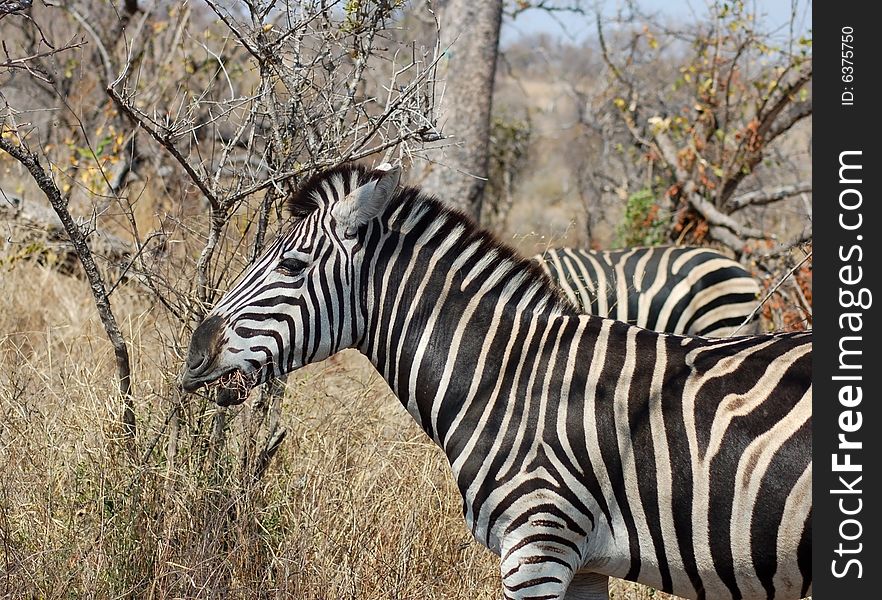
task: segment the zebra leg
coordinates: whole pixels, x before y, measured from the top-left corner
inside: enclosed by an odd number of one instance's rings
[[[565,596],[565,600],[609,600],[608,581],[608,577],[597,573],[581,572],[575,575],[568,588]]]
[[[529,542],[522,540],[518,543],[503,548],[501,565],[503,596],[504,600],[524,600],[541,598],[545,600],[563,600],[568,597],[567,590],[574,576],[574,566],[579,559],[575,552],[555,544],[551,544],[537,536],[540,540]]]

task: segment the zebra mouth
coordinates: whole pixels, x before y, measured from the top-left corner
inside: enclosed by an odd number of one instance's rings
[[[257,373],[245,374],[241,371],[236,369],[226,373],[214,381],[208,384],[208,389],[216,389],[217,391],[215,402],[220,406],[228,406],[241,404],[246,400],[251,390],[256,385]]]

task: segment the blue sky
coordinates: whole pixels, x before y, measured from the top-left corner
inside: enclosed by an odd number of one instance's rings
[[[505,20],[502,32],[502,43],[510,42],[526,34],[544,32],[576,41],[580,41],[594,32],[594,16],[584,16],[567,13],[558,13],[553,16],[544,10],[530,10],[521,14],[514,20]],[[673,20],[692,21],[707,14],[707,3],[702,0],[639,0],[639,4],[644,11],[664,15]],[[791,0],[748,0],[748,6],[758,14],[766,29],[770,30],[781,28],[786,32],[790,18],[792,5]],[[796,4],[797,16],[797,28],[806,31],[811,28],[811,0],[798,0]],[[616,0],[599,0],[599,5],[604,14],[612,15],[620,3]],[[584,6],[590,6],[592,2],[584,1]]]

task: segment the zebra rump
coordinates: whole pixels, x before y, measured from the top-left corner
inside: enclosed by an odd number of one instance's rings
[[[710,337],[754,334],[759,332],[759,314],[756,310],[760,289],[755,279],[739,263],[712,249],[698,247],[658,246],[606,251],[596,251],[577,248],[553,248],[533,257],[556,283],[569,300],[581,308],[585,313],[608,317],[659,332]]]

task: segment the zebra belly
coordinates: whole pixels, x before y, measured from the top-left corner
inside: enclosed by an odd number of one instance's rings
[[[612,530],[620,541],[631,539],[629,544],[618,544],[619,554],[609,561],[610,569],[603,566],[595,570],[607,575],[635,581],[687,598],[801,598],[811,593],[811,463],[806,464],[795,474],[776,473],[774,465],[764,477],[752,479],[743,472],[753,467],[760,471],[766,457],[760,455],[754,464],[748,452],[744,461],[725,469],[703,468],[700,460],[694,467],[694,486],[689,494],[679,497],[666,491],[678,489],[675,480],[662,474],[655,479],[655,485],[664,492],[653,502],[639,492],[639,481],[626,481],[628,507],[610,510],[615,517]],[[645,457],[636,464],[647,465],[652,458]],[[614,494],[609,494],[610,504],[617,502]],[[675,462],[671,471],[679,470]]]

